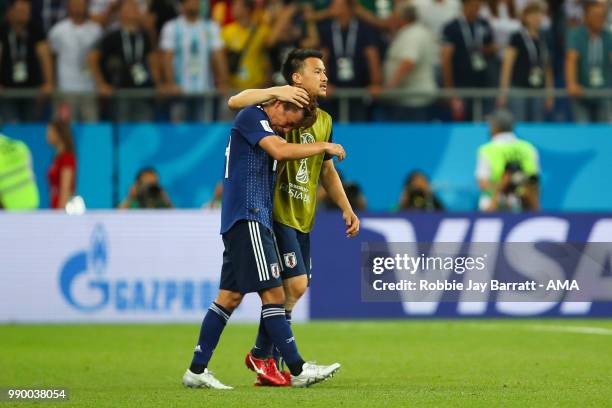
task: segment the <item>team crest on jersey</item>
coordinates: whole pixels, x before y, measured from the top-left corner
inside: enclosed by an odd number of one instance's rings
[[[280,265],[277,263],[274,263],[270,264],[271,269],[272,277],[276,279],[280,277]]]
[[[289,253],[285,253],[284,256],[284,261],[285,265],[289,268],[294,268],[297,264],[297,260],[295,252],[291,252]]]

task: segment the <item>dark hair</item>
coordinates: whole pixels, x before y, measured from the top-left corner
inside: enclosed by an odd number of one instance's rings
[[[299,72],[303,69],[304,61],[309,58],[315,58],[322,59],[323,55],[321,51],[316,50],[312,49],[302,49],[296,48],[289,53],[282,66],[281,71],[284,78],[288,84],[293,85],[293,81],[292,77],[293,73]]]
[[[303,117],[299,124],[299,128],[309,128],[313,126],[316,121],[317,117],[317,112],[318,104],[315,98],[311,98],[308,105],[301,108],[294,104],[290,102],[282,102],[285,111],[290,111],[294,112],[301,111],[303,112]]]
[[[61,142],[63,143],[65,151],[68,152],[74,153],[74,145],[70,123],[64,120],[56,118],[52,120],[49,124],[50,127],[54,128],[58,135]]]
[[[158,175],[158,174],[155,168],[148,166],[150,167],[145,167],[139,170],[136,177],[136,182],[140,183],[143,175],[148,173],[155,174],[157,177]]]

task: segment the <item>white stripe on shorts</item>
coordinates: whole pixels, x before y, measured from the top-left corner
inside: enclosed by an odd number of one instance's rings
[[[269,273],[268,266],[263,246],[261,238],[260,229],[259,223],[255,222],[252,223],[254,223],[253,227],[255,231],[255,234],[257,238],[257,241],[261,255],[264,267],[264,271],[263,272],[264,276],[264,280],[269,280]]]
[[[252,246],[257,266],[259,278],[260,281],[264,280],[263,277],[263,267],[260,256],[258,250],[259,249],[256,243],[256,238],[255,234],[253,230],[253,226],[251,221],[247,221],[248,224],[251,241]]]

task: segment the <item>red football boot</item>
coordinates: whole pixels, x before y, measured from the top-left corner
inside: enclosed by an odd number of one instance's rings
[[[255,385],[266,386],[282,386],[291,385],[286,380],[284,376],[279,372],[273,359],[259,359],[252,356],[250,351],[245,358],[245,365],[251,370],[257,373],[257,379]]]

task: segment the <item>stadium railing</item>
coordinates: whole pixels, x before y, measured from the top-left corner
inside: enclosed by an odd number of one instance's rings
[[[336,88],[328,99],[332,101],[338,101],[338,116],[336,120],[341,123],[349,123],[350,100],[360,99],[367,103],[387,101],[402,97],[431,97],[435,100],[442,100],[454,97],[465,98],[472,104],[473,122],[482,122],[485,118],[485,104],[499,96],[501,92],[499,88],[467,88],[439,89],[434,92],[428,92],[396,89],[384,91],[375,97],[371,95],[363,88]],[[148,98],[161,100],[174,98],[191,99],[202,99],[206,102],[204,106],[203,122],[208,123],[215,121],[215,99],[225,96],[216,91],[170,95],[161,93],[153,89],[140,89],[136,90],[118,89],[111,96],[105,97],[112,102],[124,99],[144,99]],[[552,90],[536,90],[524,88],[510,88],[504,94],[509,98],[544,98],[548,97],[561,98],[569,98],[567,90],[563,88],[556,88]],[[8,99],[40,99],[42,96],[38,89],[16,89],[4,88],[0,94],[0,104]],[[585,90],[580,98],[608,101],[608,118],[612,121],[612,87],[598,90]],[[53,101],[60,100],[64,95],[100,96],[96,93],[89,92],[83,93],[67,93],[55,92],[48,97]],[[238,91],[229,93],[233,94]]]

